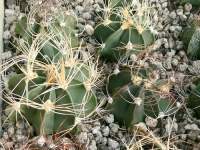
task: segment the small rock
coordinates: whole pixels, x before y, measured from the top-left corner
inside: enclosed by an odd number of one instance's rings
[[[176,10],[177,15],[181,16],[182,14],[183,16],[183,9],[181,8]]]
[[[64,147],[65,147],[69,150],[76,150],[75,145],[70,139],[65,137],[65,138],[62,139],[62,143]]]
[[[174,11],[172,11],[169,16],[171,17],[169,18],[176,19],[176,12]]]
[[[187,130],[198,130],[199,131],[200,130],[198,126],[195,124],[188,124],[184,127],[186,131]]]
[[[162,2],[162,7],[165,8],[168,6],[168,2],[164,2],[163,4]]]
[[[26,138],[24,135],[16,135],[16,141],[19,142],[24,142]]]
[[[110,130],[108,126],[106,126],[102,128],[102,130],[103,136],[107,137],[109,134]]]
[[[182,72],[186,71],[188,67],[189,66],[185,63],[179,65],[179,70]]]
[[[179,62],[177,59],[173,58],[172,60],[172,64],[173,66],[177,66]]]
[[[117,133],[119,129],[119,125],[114,123],[111,123],[109,126],[110,128],[113,133]]]
[[[149,116],[145,118],[146,125],[151,128],[155,128],[157,126],[158,122],[158,120],[153,118]]]
[[[183,15],[180,16],[181,21],[186,21],[187,20],[187,16],[183,14]]]
[[[179,54],[180,58],[181,57],[187,56],[186,55],[184,51],[180,51]]]
[[[6,30],[8,31],[4,31],[3,36],[3,37],[5,40],[9,40],[11,38],[11,34],[10,31]]]
[[[188,133],[188,138],[192,140],[193,141],[195,141],[196,140],[198,135],[199,135],[199,133],[195,131],[192,131]]]
[[[81,6],[79,5],[75,7],[75,10],[78,11],[79,15],[80,14],[83,12],[84,8]]]
[[[80,142],[82,144],[87,143],[88,139],[88,137],[87,132],[81,132],[78,136],[77,138],[79,143]]]
[[[185,141],[187,137],[187,135],[185,134],[181,134],[181,139]]]
[[[106,145],[108,140],[107,139],[105,136],[102,140],[101,144],[104,145]]]
[[[7,140],[9,139],[9,136],[7,132],[3,132],[3,137],[6,141]]]
[[[94,140],[93,139],[88,147],[88,150],[97,150],[96,141]]]
[[[94,31],[94,29],[91,25],[87,24],[85,27],[85,30],[88,35],[93,35]]]
[[[183,42],[181,41],[176,41],[176,49],[179,50],[183,48]]]
[[[108,114],[110,115],[106,115],[104,118],[105,121],[109,124],[114,122],[114,115],[112,114]]]
[[[118,142],[110,138],[108,138],[108,146],[114,150],[114,149],[118,148],[119,144]]]
[[[171,70],[172,68],[171,62],[171,58],[167,58],[165,62],[164,61],[163,65],[167,70]]]
[[[39,137],[39,139],[37,141],[38,146],[43,147],[44,146],[46,142],[46,138],[43,136]]]
[[[184,6],[184,10],[187,12],[190,12],[192,9],[192,4],[188,3],[187,2]]]
[[[91,19],[91,14],[88,12],[84,12],[86,13],[83,13],[82,17],[87,20]]]
[[[93,128],[92,131],[93,134],[98,134],[99,131],[100,133],[100,126],[97,126]]]
[[[15,131],[14,127],[9,127],[7,131],[10,138],[11,137],[14,135]]]

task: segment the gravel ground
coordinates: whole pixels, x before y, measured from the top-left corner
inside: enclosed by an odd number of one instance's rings
[[[137,60],[137,63],[143,64],[148,66],[150,64],[156,64],[157,68],[155,72],[160,79],[172,79],[176,84],[174,88],[174,93],[179,95],[176,105],[181,108],[179,112],[169,117],[169,116],[157,120],[152,118],[146,118],[144,126],[149,130],[157,137],[162,137],[164,143],[169,140],[178,147],[173,147],[174,149],[193,150],[200,150],[200,120],[191,117],[193,112],[183,106],[185,100],[184,96],[186,87],[190,86],[190,77],[200,73],[200,61],[190,61],[187,57],[184,48],[183,43],[180,39],[180,34],[185,26],[196,16],[192,9],[192,5],[188,3],[183,6],[177,6],[177,2],[172,0],[150,0],[154,7],[155,14],[153,19],[157,30],[153,32],[156,35],[157,39],[153,47],[154,51],[147,56],[152,60],[140,59],[133,55],[131,56],[129,61],[133,61]],[[51,137],[36,137],[31,140],[32,130],[30,126],[25,122],[18,122],[15,124],[8,123],[3,126],[3,132],[0,144],[2,143],[5,149],[13,148],[14,149],[27,149],[26,145],[32,144],[40,149],[54,149],[63,143],[67,144],[70,150],[82,148],[82,149],[95,150],[123,150],[134,144],[138,139],[135,135],[136,131],[128,131],[123,127],[119,126],[115,120],[113,115],[104,110],[100,110],[100,114],[95,120],[88,123],[84,122],[79,126],[80,132],[75,135],[56,140]],[[75,11],[78,18],[79,37],[86,46],[86,50],[92,53],[95,53],[96,41],[90,36],[93,34],[96,23],[99,19],[96,13],[101,12],[103,0],[84,0],[68,1],[66,0],[59,4]],[[5,51],[13,50],[10,43],[13,39],[15,23],[24,13],[27,10],[24,2],[16,5],[15,0],[6,0],[7,7],[5,11],[5,22],[4,41]],[[105,72],[109,73],[114,72],[119,68],[115,65],[109,64],[104,66]],[[99,98],[109,100],[106,96],[100,94]],[[130,62],[124,61],[120,61],[119,65],[125,64]],[[2,117],[2,121],[4,122],[6,118],[6,113]],[[38,3],[29,3],[29,4],[34,5]]]

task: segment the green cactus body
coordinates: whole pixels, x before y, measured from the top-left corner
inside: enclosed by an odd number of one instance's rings
[[[162,98],[160,94],[161,89],[157,88],[166,85],[166,82],[161,83],[157,81],[156,82],[151,84],[151,87],[147,87],[146,83],[150,72],[147,70],[140,69],[137,74],[133,75],[131,71],[129,70],[124,70],[117,74],[114,74],[109,77],[108,82],[107,89],[108,93],[112,99],[113,101],[114,102],[108,104],[107,108],[114,114],[116,119],[120,124],[125,125],[128,127],[134,124],[139,122],[144,121],[144,117],[147,115],[156,118],[158,117],[160,112],[167,113],[164,115],[167,115],[171,113],[175,110],[175,107],[169,111],[168,111],[170,106],[171,108],[173,104],[172,99],[171,101],[169,97]]]
[[[182,34],[182,39],[184,43],[184,44],[187,48],[187,53],[189,57],[193,60],[199,60],[200,58],[200,27],[199,29],[198,25],[192,24],[191,27],[189,27],[185,28],[185,29]]]
[[[100,54],[105,58],[109,60],[115,60],[119,58],[125,53],[127,53],[131,52],[137,53],[144,49],[150,45],[154,43],[154,37],[147,25],[149,22],[145,24],[145,20],[148,20],[144,17],[139,18],[137,12],[137,10],[134,14],[134,8],[132,11],[131,7],[132,5],[127,2],[122,5],[116,6],[114,11],[110,13],[109,18],[107,15],[103,22],[100,22],[95,29],[95,31],[94,35],[97,39],[98,41],[102,43]]]
[[[182,0],[182,3],[189,3],[193,5],[194,6],[200,6],[200,0]]]
[[[187,105],[187,106],[193,110],[195,114],[194,113],[195,117],[200,118],[200,106],[199,108],[200,104],[200,97],[199,99],[200,91],[200,84],[196,84],[198,85],[193,89],[192,89],[188,98]]]
[[[14,100],[9,107],[17,112],[17,117],[24,117],[34,128],[37,134],[50,134],[63,131],[69,131],[76,126],[79,121],[86,119],[92,115],[97,107],[97,99],[92,88],[95,83],[91,82],[95,70],[92,70],[91,64],[93,65],[91,58],[87,52],[81,51],[76,48],[78,41],[75,35],[76,19],[72,16],[66,16],[63,15],[58,17],[54,23],[48,27],[44,27],[41,23],[39,28],[40,28],[34,36],[30,36],[31,40],[30,41],[24,34],[28,32],[23,32],[22,23],[28,30],[29,24],[25,23],[27,21],[24,17],[16,27],[16,32],[19,33],[21,38],[25,38],[24,41],[28,40],[29,44],[28,51],[22,51],[23,56],[27,56],[26,61],[22,64],[17,64],[21,71],[20,73],[10,76],[6,88],[8,92]],[[9,118],[16,118],[16,114],[12,114]],[[32,52],[34,56],[33,59],[31,56]],[[31,49],[35,44],[35,49]],[[62,26],[60,26],[60,22],[62,22]],[[45,39],[40,40],[40,37]],[[62,44],[64,44],[64,49]]]

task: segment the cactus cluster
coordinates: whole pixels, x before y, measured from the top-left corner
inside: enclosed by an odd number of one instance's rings
[[[193,22],[187,27],[184,30],[182,34],[182,36],[181,36],[185,46],[187,49],[187,53],[189,57],[193,60],[199,60],[200,58],[200,29],[199,18],[195,18]]]
[[[157,119],[162,117],[167,116],[175,112],[178,109],[175,105],[175,99],[171,96],[170,91],[172,87],[173,82],[169,80],[163,80],[154,78],[152,74],[152,70],[149,68],[139,68],[131,69],[125,68],[117,74],[113,74],[109,77],[107,87],[107,91],[110,96],[110,104],[107,106],[115,116],[116,119],[119,123],[128,127],[136,123],[142,122],[146,116],[150,116]]]
[[[100,54],[108,60],[115,60],[119,58],[124,54],[137,53],[144,49],[150,45],[154,42],[154,36],[151,32],[153,27],[152,18],[152,12],[150,3],[148,1],[144,0],[127,1],[107,0],[105,3],[104,9],[100,15],[102,21],[96,26],[94,34],[96,38],[101,44]]]
[[[96,111],[98,104],[94,89],[100,76],[100,73],[96,63],[94,63],[92,57],[88,52],[81,50],[81,47],[77,47],[78,43],[75,27],[76,27],[76,18],[67,12],[59,12],[48,26],[44,26],[39,19],[30,24],[30,18],[23,17],[16,27],[16,34],[18,34],[20,38],[18,47],[19,55],[16,56],[4,63],[2,73],[12,66],[17,66],[19,70],[17,74],[14,74],[9,77],[6,85],[6,89],[4,95],[4,100],[10,105],[6,110],[9,114],[10,119],[20,118],[24,119],[33,126],[37,134],[50,134],[63,131],[70,131],[79,123],[83,120],[87,119]]]
[[[9,118],[14,120],[20,118],[24,119],[33,126],[37,134],[51,134],[57,132],[70,131],[83,120],[90,118],[95,112],[99,106],[99,104],[95,93],[95,89],[101,77],[101,71],[94,59],[89,52],[81,49],[81,45],[77,37],[77,33],[76,29],[77,19],[71,12],[62,10],[52,14],[50,20],[44,21],[47,17],[42,18],[35,11],[26,17],[22,17],[20,21],[16,24],[16,36],[19,38],[17,48],[18,55],[5,62],[2,67],[1,73],[5,72],[10,68],[14,66],[17,72],[9,77],[6,84],[4,94],[4,100],[10,106],[5,110],[9,113]],[[115,115],[115,119],[120,123],[128,127],[133,124],[144,121],[145,116],[150,116],[154,118],[161,118],[177,111],[176,102],[175,98],[170,93],[174,83],[170,80],[162,80],[155,77],[152,73],[156,66],[149,63],[151,67],[137,66],[122,67],[119,72],[109,75],[105,86],[109,99],[106,109],[110,110]],[[154,41],[154,36],[151,31],[153,27],[152,21],[151,6],[147,0],[105,0],[105,5],[103,11],[98,15],[102,16],[102,21],[95,29],[95,36],[102,46],[100,52],[102,56],[108,60],[115,60],[124,56],[130,56],[132,53],[137,54],[151,45]]]

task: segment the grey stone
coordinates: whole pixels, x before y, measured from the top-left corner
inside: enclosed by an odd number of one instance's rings
[[[11,137],[14,135],[15,131],[14,127],[12,126],[10,127],[9,127],[7,131],[10,138]]]
[[[77,138],[79,143],[80,142],[82,144],[83,144],[87,143],[88,139],[88,137],[87,132],[81,132],[78,136]]]
[[[102,128],[102,132],[103,136],[106,136],[106,138],[109,134],[110,130],[108,126],[106,126]]]
[[[44,136],[40,136],[38,140],[37,141],[38,146],[43,147],[44,146],[46,142],[46,138]]]
[[[187,135],[185,134],[181,134],[181,139],[185,141],[187,137]]]
[[[22,142],[26,140],[24,139],[28,138],[24,135],[16,135],[16,141],[18,142]]]
[[[175,19],[176,19],[176,13],[177,12],[173,11],[169,14],[170,18]]]
[[[9,40],[11,38],[11,34],[9,30],[5,31],[4,30],[3,37],[5,40]]]
[[[180,16],[180,18],[182,21],[186,21],[187,20],[187,16],[183,14],[183,15]]]
[[[9,136],[7,132],[3,132],[3,135],[2,135],[5,140],[6,140],[10,137]]]
[[[177,15],[181,16],[182,14],[183,16],[183,10],[184,9],[180,8],[176,10]]]
[[[82,17],[87,20],[91,19],[91,14],[88,12],[86,12],[82,14]]]
[[[186,55],[185,51],[179,51],[179,56],[182,57],[186,56]]]
[[[192,4],[188,3],[187,2],[184,6],[184,10],[187,12],[190,12],[192,9]]]
[[[179,65],[179,70],[182,72],[186,71],[188,67],[189,66],[185,63]]]
[[[108,138],[108,146],[114,150],[114,149],[118,148],[119,144],[118,142],[110,138]]]
[[[107,139],[106,137],[103,137],[101,143],[102,145],[106,145],[108,140]]]
[[[96,141],[94,140],[93,139],[88,147],[88,150],[97,150]]]
[[[75,7],[75,9],[80,15],[84,10],[85,9],[81,6],[79,5]]]
[[[164,2],[163,4],[162,2],[162,7],[165,8],[168,6],[168,2]]]
[[[98,133],[100,130],[100,126],[97,126],[93,128],[92,131],[93,134],[98,134]]]
[[[94,29],[91,25],[87,24],[86,26],[85,24],[85,30],[88,35],[93,35],[94,31]]]
[[[183,42],[181,41],[176,41],[176,49],[178,50],[183,49]]]
[[[109,115],[104,116],[104,120],[109,124],[114,122],[114,115],[113,114],[109,114]]]
[[[175,43],[173,38],[170,38],[169,41],[169,48],[172,48],[170,49],[174,48]]]
[[[113,133],[117,133],[119,129],[119,125],[114,123],[111,123],[109,126],[110,128]]]
[[[172,69],[171,60],[172,62],[171,58],[167,58],[165,62],[163,64],[164,67],[169,70]]]
[[[146,125],[151,128],[155,128],[157,126],[158,122],[158,120],[148,116],[145,118]]]
[[[177,66],[179,62],[177,59],[173,58],[172,60],[172,64],[173,66]]]
[[[193,130],[200,131],[199,127],[195,124],[188,124],[184,127],[186,131],[187,130]]]

